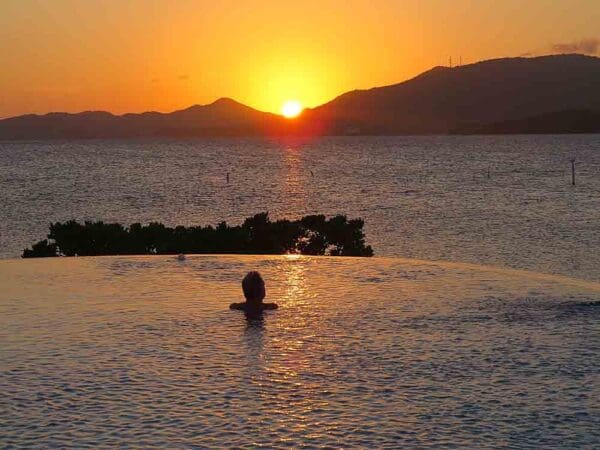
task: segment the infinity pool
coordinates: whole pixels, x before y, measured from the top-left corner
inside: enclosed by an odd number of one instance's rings
[[[346,258],[237,256],[191,256],[182,262],[170,257],[69,258],[0,261],[0,447],[77,448],[216,448],[220,447],[311,448],[599,448],[600,439],[600,284],[535,273],[470,265],[383,258],[358,259]],[[229,303],[241,300],[240,280],[248,270],[260,270],[267,283],[267,300],[279,302],[280,310],[266,314],[262,320],[247,320],[242,313],[228,310]]]

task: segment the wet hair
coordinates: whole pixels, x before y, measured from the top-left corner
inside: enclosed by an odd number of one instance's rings
[[[248,302],[262,302],[265,296],[265,284],[263,279],[259,272],[255,271],[251,271],[246,275],[242,281],[242,286],[243,292],[245,297]]]

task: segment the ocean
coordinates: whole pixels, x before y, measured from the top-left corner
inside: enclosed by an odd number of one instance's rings
[[[524,269],[600,281],[600,135],[535,136],[338,137],[289,141],[256,139],[88,141],[0,143],[0,258],[18,258],[25,247],[47,236],[49,222],[70,220],[100,220],[124,223],[159,221],[169,225],[215,224],[224,220],[234,224],[255,213],[268,211],[272,218],[298,218],[307,214],[343,214],[364,219],[367,239],[377,255],[472,263]],[[576,158],[576,186],[571,186],[571,159]]]

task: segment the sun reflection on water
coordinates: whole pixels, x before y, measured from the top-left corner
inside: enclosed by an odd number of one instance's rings
[[[273,324],[277,329],[276,336],[285,336],[285,338],[275,337],[271,340],[271,345],[278,349],[278,357],[270,361],[267,371],[271,382],[285,386],[291,386],[295,389],[306,389],[302,380],[303,374],[310,370],[311,363],[308,349],[310,345],[307,338],[309,331],[310,312],[308,290],[306,279],[307,266],[310,262],[310,258],[292,254],[287,256],[278,263],[278,271],[281,275],[280,281],[281,289],[278,300],[281,308]]]
[[[286,263],[282,265],[283,273],[283,278],[285,289],[284,298],[287,306],[296,305],[303,305],[307,303],[306,298],[306,278],[305,274],[306,270],[306,263],[309,258],[304,258],[300,255],[296,254],[289,254],[285,256]]]
[[[302,154],[293,147],[289,147],[282,153],[283,157],[283,192],[287,202],[287,209],[292,213],[298,214],[302,213],[307,209],[309,198],[305,184],[306,184]]]

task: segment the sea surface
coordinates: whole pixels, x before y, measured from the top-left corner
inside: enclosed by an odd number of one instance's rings
[[[456,263],[441,263],[395,258],[364,259],[286,256],[189,256],[185,262],[170,256],[67,258],[0,261],[0,448],[171,448],[359,448],[596,449],[600,447],[600,283],[538,273]],[[278,302],[280,310],[267,312],[262,319],[247,319],[242,312],[228,310],[229,303],[241,300],[240,278],[248,271],[257,269],[266,279],[268,300]]]
[[[45,237],[50,222],[72,219],[114,221],[124,223],[159,221],[169,225],[214,224],[224,220],[234,224],[257,212],[268,211],[273,218],[297,218],[309,213],[340,214],[365,218],[367,239],[378,255],[476,263],[532,270],[600,281],[600,135],[537,136],[351,137],[288,141],[248,139],[30,142],[0,143],[0,258],[18,258],[25,247]],[[571,158],[576,158],[576,186],[571,185]]]

